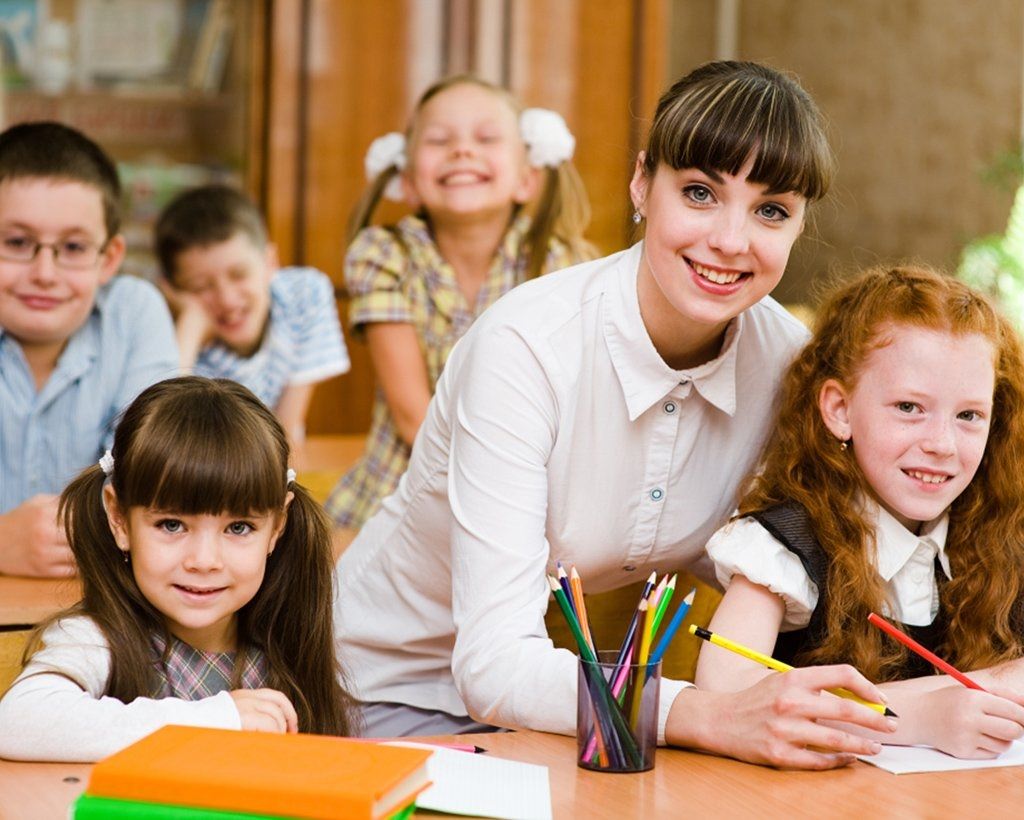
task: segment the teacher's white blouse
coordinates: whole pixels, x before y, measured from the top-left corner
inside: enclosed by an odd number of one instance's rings
[[[575,729],[577,661],[573,653],[552,648],[543,620],[551,595],[545,576],[558,560],[578,568],[589,593],[612,589],[659,573],[689,568],[708,580],[715,578],[703,546],[735,506],[738,485],[751,468],[767,434],[780,375],[808,333],[772,299],[763,300],[731,323],[719,358],[689,371],[672,371],[658,355],[641,321],[635,284],[642,245],[538,279],[512,290],[480,318],[452,352],[415,443],[408,472],[338,562],[335,616],[340,658],[355,696],[365,701],[388,701],[444,711],[498,725],[570,733]],[[660,735],[675,695],[687,684],[666,680],[662,687]],[[618,632],[594,636],[599,648],[617,648],[627,625]]]

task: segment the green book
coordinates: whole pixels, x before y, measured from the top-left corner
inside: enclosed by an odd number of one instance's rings
[[[82,793],[72,805],[69,814],[70,820],[122,820],[126,818],[153,818],[157,820],[239,820],[243,818],[264,818],[268,820],[281,820],[281,815],[270,815],[243,813],[165,804],[107,798]],[[415,804],[411,804],[404,809],[392,815],[390,820],[405,820],[411,816],[415,809]]]

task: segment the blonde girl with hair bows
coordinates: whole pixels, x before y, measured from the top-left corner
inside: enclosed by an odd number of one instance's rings
[[[544,109],[522,109],[507,90],[471,76],[455,76],[432,85],[419,99],[405,134],[390,133],[374,141],[365,159],[370,185],[352,213],[345,270],[353,332],[365,335],[378,382],[365,457],[340,481],[326,504],[337,525],[358,528],[398,484],[437,381],[454,344],[489,305],[519,283],[594,256],[583,235],[590,214],[582,182],[571,161],[576,142],[560,115]],[[415,211],[390,227],[369,225],[381,198],[403,200]]]
[[[347,735],[352,727],[351,700],[343,689],[333,645],[330,526],[322,510],[288,469],[288,441],[277,418],[250,390],[232,381],[185,377],[163,381],[147,389],[127,408],[116,430],[113,449],[74,480],[62,493],[59,510],[82,579],[83,600],[40,627],[24,670],[0,702],[0,758],[45,761],[95,761],[168,724],[275,732]]]

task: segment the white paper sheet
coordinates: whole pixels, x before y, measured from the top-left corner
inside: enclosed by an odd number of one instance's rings
[[[550,820],[552,815],[548,767],[424,744],[402,741],[391,741],[386,744],[432,749],[433,753],[427,763],[429,775],[433,784],[416,798],[416,807],[445,813],[517,820]]]
[[[971,760],[955,758],[931,747],[917,746],[897,746],[883,745],[882,750],[878,755],[868,756],[859,756],[861,760],[895,774],[965,770],[1024,765],[1024,743],[1016,741],[1009,750],[996,758],[983,760]]]

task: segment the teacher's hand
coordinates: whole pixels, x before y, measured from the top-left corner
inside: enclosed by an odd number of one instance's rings
[[[690,689],[681,692],[671,707],[666,728],[668,744],[696,748],[749,762],[785,768],[826,769],[847,765],[862,754],[874,754],[881,750],[878,742],[823,723],[841,722],[888,734],[896,730],[896,722],[863,705],[831,695],[822,690],[843,687],[872,702],[884,701],[881,692],[850,665],[799,668],[782,674],[768,675],[746,690],[729,693]]]

